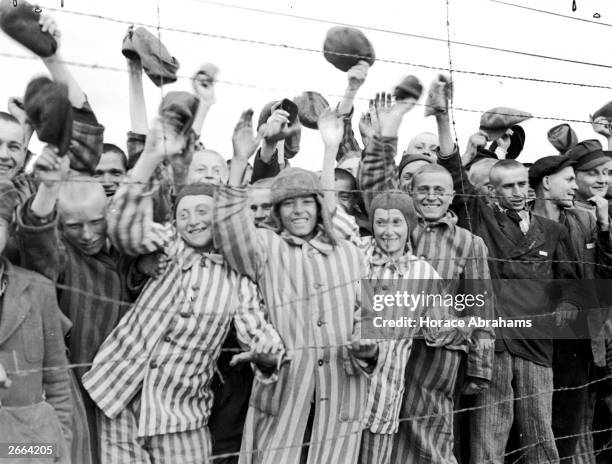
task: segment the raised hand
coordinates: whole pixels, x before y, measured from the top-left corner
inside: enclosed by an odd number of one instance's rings
[[[330,108],[327,108],[320,116],[318,122],[318,128],[324,143],[325,147],[338,147],[341,143],[344,131],[344,126],[342,118],[338,113]]]
[[[186,146],[188,140],[188,136],[183,134],[179,134],[176,129],[170,122],[158,117],[154,122],[147,136],[145,144],[144,153],[162,158],[171,158],[181,154]]]
[[[612,123],[602,116],[594,119],[590,115],[591,124],[595,132],[607,138],[612,137]]]
[[[61,32],[55,20],[50,16],[44,14],[40,14],[39,22],[42,32],[47,32],[57,41],[58,51],[60,48]]]
[[[215,102],[215,90],[214,81],[212,77],[207,74],[203,72],[199,72],[193,79],[192,83],[193,89],[197,96],[199,97],[201,104],[208,107],[213,105]]]
[[[269,143],[274,143],[292,136],[300,129],[297,118],[293,125],[289,125],[289,113],[281,109],[275,109],[267,121],[263,134],[264,139]]]
[[[57,156],[58,149],[49,145],[46,145],[35,163],[36,178],[41,181],[44,186],[49,189],[58,189],[61,181],[66,179],[69,171],[69,159],[67,156],[61,157]]]
[[[375,112],[379,125],[379,135],[387,137],[396,137],[404,115],[413,108],[416,102],[415,98],[409,98],[394,102],[391,93],[382,92],[375,95],[374,106]]]
[[[234,129],[232,140],[234,154],[234,158],[238,159],[247,160],[254,154],[261,141],[262,136],[262,132],[266,131],[267,125],[262,126],[258,134],[256,136],[254,133],[252,121],[253,115],[253,109],[248,109],[242,113],[239,120]]]
[[[349,69],[347,73],[348,81],[348,90],[354,92],[358,90],[363,84],[366,80],[369,68],[369,64],[365,61],[361,60],[356,65]]]

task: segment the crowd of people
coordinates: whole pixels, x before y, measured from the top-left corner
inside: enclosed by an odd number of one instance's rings
[[[454,140],[449,112],[451,80],[439,74],[426,93],[426,116],[436,118],[437,133],[417,133],[400,155],[397,137],[405,115],[414,108],[424,89],[416,77],[408,76],[391,92],[376,93],[358,124],[360,143],[354,132],[354,102],[372,64],[361,32],[349,29],[325,44],[354,43],[357,56],[326,49],[326,59],[348,75],[344,97],[333,107],[316,91],[268,103],[253,125],[253,110],[244,110],[232,134],[233,156],[227,161],[207,143],[201,128],[214,101],[217,67],[206,63],[195,72],[192,92],[167,92],[149,128],[143,89],[144,74],[159,86],[176,81],[177,62],[155,36],[142,28],[129,28],[122,46],[127,64],[131,125],[124,148],[104,142],[104,128],[61,55],[58,24],[24,6],[0,6],[0,24],[5,32],[40,56],[50,75],[31,80],[23,97],[11,98],[0,119],[0,442],[16,444],[53,443],[57,463],[361,463],[607,463],[612,424],[612,332],[601,282],[612,275],[611,203],[612,197],[612,103],[593,115],[593,131],[606,139],[605,150],[598,138],[580,141],[567,123],[549,130],[551,156],[520,163],[526,134],[519,124],[531,115],[511,108],[496,108],[484,114],[463,152]],[[482,318],[538,316],[547,321],[538,337],[489,327],[412,328],[386,340],[365,336],[372,317],[362,290],[365,281],[388,281],[416,295],[438,279],[453,283],[448,293],[461,291],[463,281],[517,281],[479,312]],[[300,153],[301,128],[318,129],[323,143],[322,169],[316,172],[289,166]],[[553,297],[539,290],[538,280],[564,280]],[[455,320],[470,316],[454,309],[435,308],[440,319]],[[34,131],[45,146],[37,154],[27,149]],[[555,336],[564,330],[584,336]]]

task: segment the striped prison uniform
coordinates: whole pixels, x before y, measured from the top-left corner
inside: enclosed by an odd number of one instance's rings
[[[272,346],[281,349],[283,344],[274,328],[266,322],[256,286],[248,279],[231,270],[220,254],[200,253],[188,246],[177,236],[165,254],[174,258],[161,276],[149,281],[132,308],[106,340],[94,360],[92,369],[83,376],[84,386],[103,413],[103,458],[107,463],[129,462],[133,454],[142,453],[140,438],[171,434],[183,434],[169,441],[197,439],[199,443],[183,444],[188,447],[195,446],[210,447],[208,433],[190,433],[206,427],[213,401],[211,387],[217,359],[233,318],[240,344],[249,347],[258,340],[268,340]],[[277,381],[276,372],[266,377],[255,367],[255,376],[263,386]],[[129,445],[111,441],[118,433],[130,435]],[[135,397],[140,398],[140,407],[135,409],[128,406]],[[124,426],[130,428],[119,433],[116,429]]]
[[[404,378],[414,336],[418,328],[402,328],[398,339],[385,341],[384,356],[379,356],[379,368],[368,383],[368,392],[360,460],[360,464],[382,464],[391,463],[391,454],[394,436],[399,426],[400,409],[404,395]],[[391,259],[379,248],[373,237],[363,239],[365,245],[364,250],[368,267],[368,278],[375,282],[382,281],[382,290],[390,290],[389,283],[393,282],[393,291],[404,291],[410,294],[420,294],[421,290],[427,291],[430,287],[427,283],[440,278],[434,269],[425,261],[417,258],[408,251],[404,256],[398,259]],[[417,319],[426,313],[423,307],[411,308],[410,316]]]
[[[214,238],[233,267],[257,282],[273,323],[291,354],[291,363],[281,368],[278,382],[274,385],[263,385],[255,378],[245,426],[240,463],[278,463],[299,464],[310,411],[315,408],[306,464],[356,463],[358,459],[363,414],[367,386],[365,377],[377,367],[353,357],[344,345],[361,332],[360,279],[366,275],[361,251],[348,241],[340,240],[336,246],[331,245],[321,230],[308,242],[283,231],[279,234],[269,229],[256,229],[249,213],[246,189],[220,186],[214,215]]]
[[[454,336],[441,336],[436,341],[415,340],[406,370],[406,392],[401,414],[399,432],[395,438],[392,462],[437,463],[456,463],[453,451],[453,423],[454,395],[459,368],[466,352],[465,379],[474,378],[489,382],[492,375],[493,349],[483,350],[477,349],[475,340],[495,336],[492,329],[471,329],[466,328],[455,330]],[[449,210],[441,220],[428,222],[419,216],[416,228],[410,232],[414,254],[432,265],[442,279],[456,281],[457,287],[445,290],[448,294],[458,289],[459,279],[478,280],[491,279],[487,262],[488,250],[482,239],[457,225],[457,217]],[[364,198],[367,210],[376,192],[398,188],[398,169],[393,160],[397,152],[397,137],[383,137],[375,136],[366,148],[360,168],[359,179],[360,188],[365,191]],[[492,302],[487,299],[487,305],[477,314],[484,319],[492,318],[494,309]],[[474,315],[465,311],[464,316]]]
[[[20,252],[23,266],[40,273],[56,283],[59,307],[72,323],[68,340],[69,362],[78,364],[91,363],[102,342],[111,332],[128,309],[131,293],[127,286],[127,278],[131,262],[113,250],[101,250],[97,255],[86,255],[59,235],[57,211],[49,218],[39,218],[30,211],[32,196],[23,206],[19,208],[16,221]],[[93,463],[99,462],[99,452],[97,408],[79,383],[81,378],[87,367],[75,367],[74,372],[82,392],[82,401],[86,410],[89,433],[89,440],[79,439],[76,443],[90,444]],[[81,435],[83,429],[79,429],[74,432]],[[80,454],[89,452],[81,449]]]

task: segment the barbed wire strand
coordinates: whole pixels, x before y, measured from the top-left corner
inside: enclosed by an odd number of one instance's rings
[[[302,90],[263,86],[233,81],[223,80],[219,79],[214,81],[221,84],[240,87],[243,87],[273,92],[290,92],[298,95],[304,91]],[[68,65],[97,70],[103,70],[128,73],[126,69],[105,65],[85,63],[68,60],[56,60],[55,61]],[[555,116],[532,115],[530,119],[546,120],[563,122],[568,123],[579,123],[592,125],[592,121]],[[455,106],[454,109],[458,111],[482,114],[486,112],[504,116],[514,116],[514,115],[498,111],[493,111],[467,108]],[[39,60],[37,56],[18,55],[10,53],[0,52],[0,57],[27,60]],[[177,78],[191,80],[194,76],[177,75]],[[355,100],[369,102],[370,98],[360,97],[355,97]],[[342,98],[342,95],[329,93],[321,93],[324,95]],[[429,105],[417,102],[414,106],[428,107]],[[447,68],[434,68],[437,69],[447,71]],[[454,72],[459,72],[455,69]]]
[[[179,33],[183,33],[212,38],[267,46],[306,52],[321,54],[323,50],[278,43],[236,37],[220,34],[215,34],[198,31],[196,31],[165,27],[164,30]],[[610,89],[611,87],[607,85],[566,81],[542,79],[524,76],[491,73],[478,71],[455,69],[455,72],[465,74],[487,77],[500,78],[561,85],[575,86],[589,88]],[[138,25],[144,27],[156,27],[150,24],[133,21],[128,21],[101,15],[73,11],[62,9],[49,8],[49,10],[79,16],[90,17],[95,19],[129,25]],[[425,69],[444,71],[448,71],[448,68],[411,62],[380,58],[376,58],[377,61],[393,64],[417,67]],[[335,55],[366,59],[370,57],[353,54],[337,53]],[[611,69],[612,65],[600,65]],[[445,42],[447,40],[438,39]]]

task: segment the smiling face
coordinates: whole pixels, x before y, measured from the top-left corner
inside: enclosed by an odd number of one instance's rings
[[[439,149],[439,141],[437,135],[426,132],[417,135],[410,141],[405,153],[411,155],[422,154],[431,157],[435,163],[437,160],[437,153]]]
[[[546,176],[542,181],[543,186],[546,190],[546,194],[547,198],[551,198],[554,203],[561,208],[569,208],[573,207],[573,203],[577,188],[576,179],[573,167],[569,166],[549,176]]]
[[[0,119],[0,179],[10,180],[21,170],[24,164],[26,155],[26,150],[24,144],[24,133],[22,127],[17,123]]]
[[[99,162],[96,167],[94,176],[102,185],[108,198],[112,197],[115,193],[126,174],[125,161],[124,163],[123,154],[113,151],[107,151],[102,154]]]
[[[378,208],[374,211],[373,222],[373,232],[377,245],[386,253],[394,257],[403,256],[408,237],[409,231],[405,218],[401,211],[397,209],[386,209]]]
[[[452,179],[448,172],[423,172],[419,173],[413,178],[412,195],[416,211],[427,221],[433,222],[438,220],[446,215],[450,204],[452,202],[454,195]]]
[[[576,182],[578,186],[578,197],[584,200],[596,195],[602,196],[606,195],[608,188],[608,164],[605,163],[591,169],[583,171],[578,169],[576,172]]]
[[[280,203],[279,210],[279,214],[282,225],[290,234],[305,240],[310,240],[315,234],[318,215],[318,203],[312,194],[307,196],[302,196],[285,200]]]
[[[191,184],[198,183],[202,183],[223,184],[227,183],[228,177],[228,171],[227,164],[219,154],[211,150],[202,150],[194,153],[193,158],[189,166],[187,183]]]
[[[176,215],[176,228],[178,233],[187,245],[197,249],[203,249],[212,243],[212,221],[214,205],[214,199],[206,195],[188,195],[180,199],[177,206]]]
[[[524,210],[529,189],[528,180],[528,172],[526,168],[522,166],[511,167],[494,167],[490,172],[491,190],[493,195],[497,196],[497,200],[502,207],[508,209],[517,211]]]

